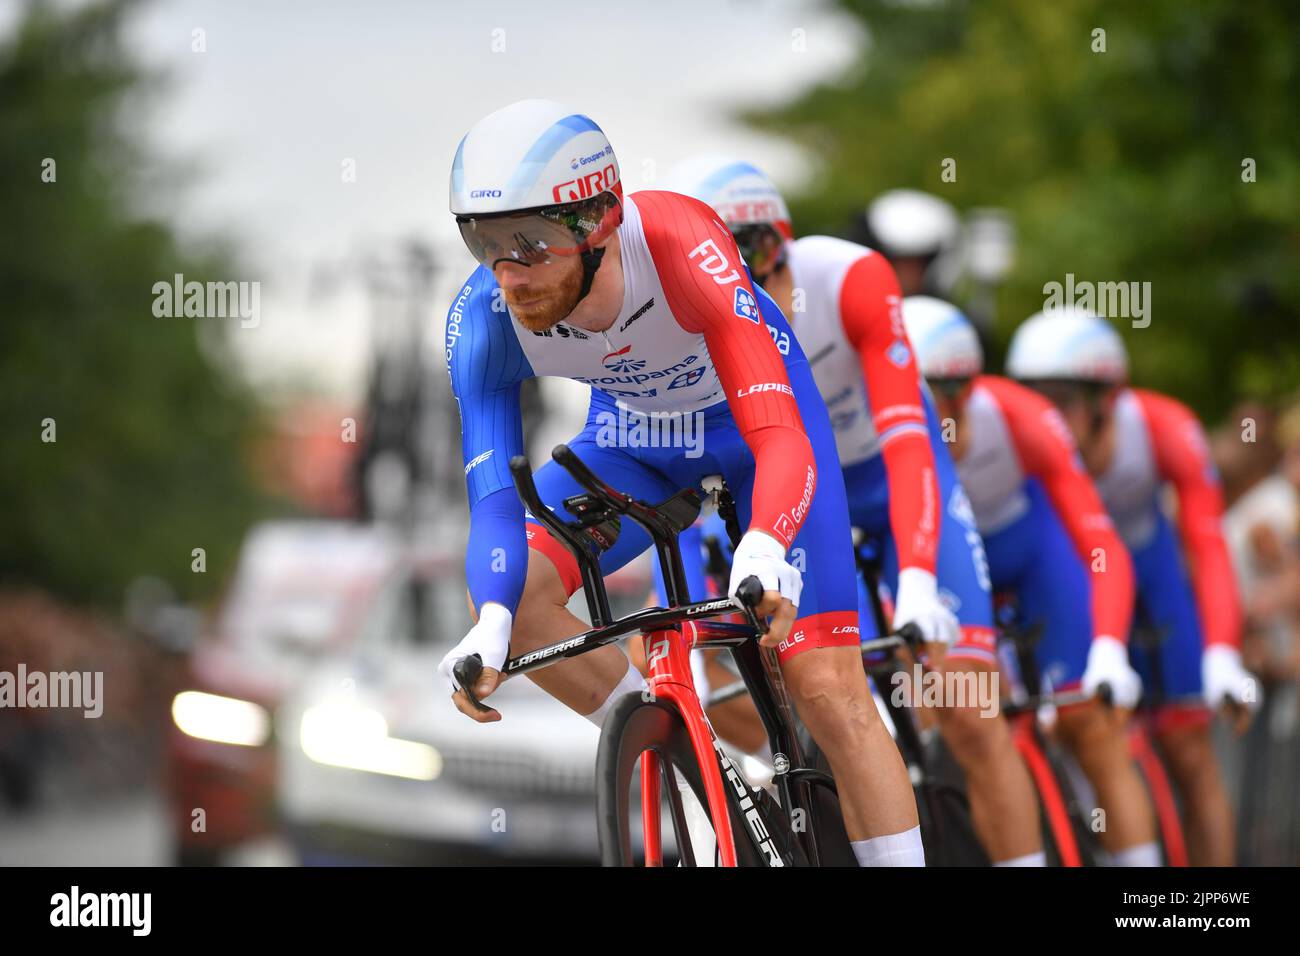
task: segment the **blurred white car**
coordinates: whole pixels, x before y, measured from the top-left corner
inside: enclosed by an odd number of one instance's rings
[[[439,863],[598,861],[593,773],[599,732],[594,726],[542,692],[526,678],[509,679],[490,699],[503,720],[481,725],[456,712],[437,667],[442,656],[470,627],[462,568],[463,554],[414,560],[388,582],[348,652],[321,662],[276,717],[281,769],[279,803],[291,839],[305,864],[377,861]],[[629,569],[634,580],[610,584],[612,593],[639,607],[646,590],[645,569]]]
[[[215,863],[231,851],[275,831],[276,746],[272,738],[273,713],[318,656],[336,653],[352,639],[404,552],[397,538],[374,526],[332,521],[269,521],[253,527],[244,542],[234,577],[218,611],[190,656],[172,704],[172,720],[167,740],[167,781],[177,863]],[[202,809],[202,826],[195,825],[196,813]]]

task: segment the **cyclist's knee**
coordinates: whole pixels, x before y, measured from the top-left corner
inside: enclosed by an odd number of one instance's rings
[[[949,748],[964,765],[993,758],[1011,742],[1005,723],[999,719],[999,689],[995,668],[981,660],[966,658],[950,658],[944,666],[939,704],[936,711],[941,731]]]
[[[1217,772],[1217,763],[1208,731],[1198,728],[1182,728],[1161,733],[1158,738],[1159,748],[1171,771],[1180,780],[1189,781],[1200,775],[1208,775]]]
[[[524,589],[514,616],[512,635],[512,649],[517,652],[547,643],[552,637],[555,613],[566,609],[569,596],[555,567],[545,555],[530,549]]]
[[[1107,768],[1125,766],[1129,761],[1126,725],[1117,721],[1112,713],[1102,703],[1091,701],[1062,709],[1058,713],[1059,733],[1084,769],[1091,772],[1103,771]]]
[[[784,667],[787,685],[801,718],[815,734],[822,728],[833,731],[838,727],[848,728],[865,726],[875,710],[868,692],[857,648],[819,648],[804,652],[789,660]]]

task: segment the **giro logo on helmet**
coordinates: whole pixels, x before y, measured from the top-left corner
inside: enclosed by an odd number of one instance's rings
[[[470,198],[497,198],[501,197],[502,193],[501,189],[481,189],[471,191]]]
[[[612,190],[618,180],[617,166],[610,164],[599,171],[593,172],[580,177],[557,184],[554,188],[552,194],[555,201],[560,203],[576,201],[589,198],[604,191]]]
[[[729,223],[755,223],[776,222],[786,218],[787,214],[772,201],[764,198],[754,200],[743,200],[719,205],[716,210]]]

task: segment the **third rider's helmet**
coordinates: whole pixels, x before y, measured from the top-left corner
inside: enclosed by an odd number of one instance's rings
[[[739,251],[760,283],[785,261],[787,242],[793,239],[791,220],[784,200],[776,186],[761,170],[749,163],[718,155],[700,155],[679,163],[667,176],[666,188],[700,199],[717,212],[735,239]]]

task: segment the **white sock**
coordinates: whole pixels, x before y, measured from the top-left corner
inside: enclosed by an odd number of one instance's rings
[[[629,693],[640,693],[648,687],[646,680],[629,660],[627,672],[605,700],[597,709],[585,717],[596,726],[601,727],[607,713],[619,698]]]
[[[885,835],[851,843],[854,854],[860,867],[921,867],[925,865],[924,854],[919,825],[899,833]]]
[[[1150,842],[1121,849],[1110,854],[1113,867],[1158,867],[1162,865],[1162,861],[1159,846],[1156,842]]]
[[[993,862],[994,867],[1046,867],[1046,858],[1044,850],[1038,852],[1004,860]]]

